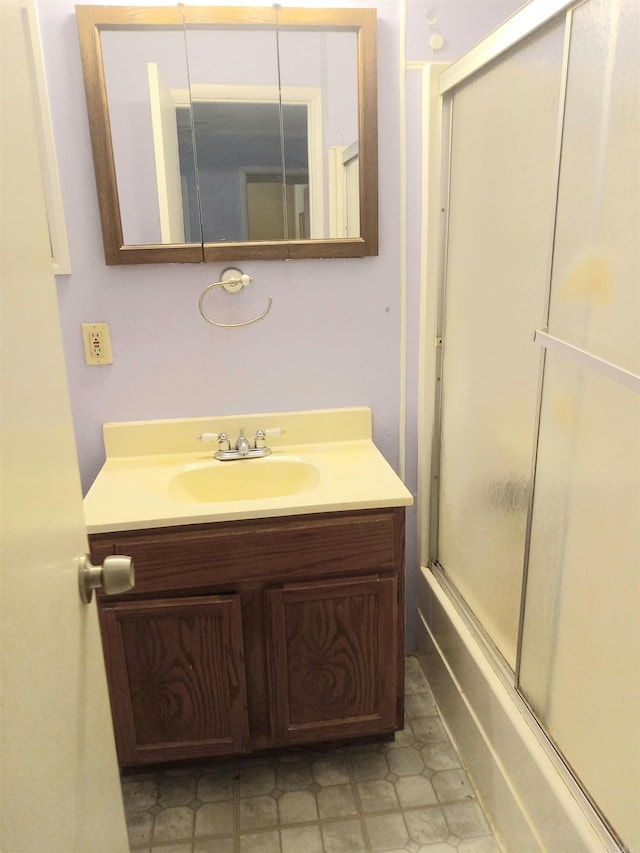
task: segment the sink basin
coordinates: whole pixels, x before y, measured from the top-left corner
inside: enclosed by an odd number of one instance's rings
[[[304,462],[271,460],[267,461],[249,460],[226,462],[191,468],[174,476],[169,483],[169,495],[174,501],[208,503],[263,499],[292,495],[311,490],[319,484],[319,472],[315,466]]]

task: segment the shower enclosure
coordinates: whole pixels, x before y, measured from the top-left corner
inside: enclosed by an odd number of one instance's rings
[[[464,633],[485,658],[517,716],[526,721],[555,776],[547,785],[567,788],[570,813],[578,803],[595,835],[584,829],[580,843],[559,825],[552,807],[522,806],[521,849],[640,849],[640,355],[640,2],[629,0],[542,3],[535,0],[488,39],[440,75],[444,171],[440,207],[440,296],[432,361],[437,387],[433,421],[425,416],[421,465],[430,471],[422,496],[428,538],[423,539],[422,650],[426,668],[433,667],[435,683],[452,679],[511,790],[518,791],[518,766],[512,768],[498,733],[495,739],[479,683],[466,690]],[[455,620],[463,627],[453,640]]]

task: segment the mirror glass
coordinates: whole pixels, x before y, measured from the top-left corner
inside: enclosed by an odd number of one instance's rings
[[[186,97],[184,102],[189,113],[189,73],[186,58],[184,36],[180,30],[140,30],[136,31],[106,30],[101,33],[101,45],[120,213],[124,242],[128,244],[147,244],[185,242],[184,232],[179,240],[162,239],[178,229],[174,219],[170,224],[160,221],[170,204],[165,195],[179,188],[179,177],[171,175],[171,159],[177,156],[177,144],[171,145],[172,133],[177,143],[175,109],[171,100],[171,91],[183,91]],[[195,159],[191,147],[191,160]],[[200,243],[199,235],[194,242]]]
[[[204,242],[211,243],[287,239],[283,229],[283,173],[276,29],[246,31],[241,28],[215,28],[186,23],[186,44],[190,81],[189,91],[185,93],[187,105],[191,104],[192,130],[188,126],[188,111],[185,109],[184,146],[187,151],[192,132],[197,168],[189,183],[197,188],[200,215],[199,222]],[[261,210],[258,189],[264,185],[266,203]]]
[[[342,192],[343,177],[335,168],[335,157],[341,162],[342,154],[349,146],[358,151],[358,92],[357,41],[353,32],[285,31],[279,32],[279,61],[281,85],[284,92],[300,90],[316,93],[318,117],[313,126],[309,148],[310,159],[315,158],[311,172],[309,191],[310,198],[305,209],[309,225],[304,235],[313,239],[336,238],[360,235],[358,192],[351,200],[351,212],[348,204],[344,206],[344,216],[338,222],[334,208],[338,205],[337,191]],[[283,114],[285,179],[288,183],[296,174],[299,167],[286,144],[296,136],[293,122],[289,125],[287,116]],[[353,231],[348,230],[349,212]],[[356,190],[359,184],[356,174]]]
[[[377,122],[375,73],[375,12],[371,10],[248,9],[241,7],[116,7],[78,6],[77,13],[107,263],[221,260],[274,257],[344,257],[377,254]]]

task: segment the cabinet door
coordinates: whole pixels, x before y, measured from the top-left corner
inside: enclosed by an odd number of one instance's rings
[[[248,733],[240,603],[238,595],[226,595],[132,603],[102,604],[100,612],[104,649],[119,757],[123,766],[168,760],[238,752],[246,749]]]
[[[397,657],[398,629],[397,585],[395,577],[370,577],[351,580],[292,584],[266,592],[271,634],[269,638],[272,693],[272,716],[275,735],[279,743],[330,740],[389,732],[402,725],[398,718],[397,690],[398,680]]]

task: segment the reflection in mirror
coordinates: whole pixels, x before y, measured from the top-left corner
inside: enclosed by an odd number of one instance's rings
[[[377,130],[374,10],[315,10],[230,7],[117,7],[77,6],[77,13],[106,257],[108,263],[129,263],[299,257],[350,257],[377,253]]]
[[[189,98],[193,111],[193,143],[195,147],[197,170],[190,180],[199,186],[200,222],[204,242],[211,243],[287,239],[283,227],[283,177],[276,31],[274,27],[249,32],[235,27],[215,28],[186,21],[185,31],[190,83]],[[250,192],[260,187],[261,174],[268,204],[260,215],[260,194]]]
[[[200,214],[204,242],[240,242],[262,240],[281,240],[309,236],[309,228],[301,235],[291,228],[287,231],[283,209],[283,174],[279,103],[268,100],[219,100],[213,98],[193,101],[191,109],[183,106],[177,109],[180,170],[182,182],[185,233],[191,241],[200,239]],[[286,103],[282,104],[283,120],[288,132],[285,141],[285,158],[292,166],[286,177],[286,194],[292,204],[300,188],[308,196],[309,178],[307,123],[307,106]],[[196,174],[193,152],[194,139],[198,166]]]
[[[331,159],[350,145],[358,146],[358,108],[357,37],[353,32],[305,31],[282,29],[279,33],[279,57],[281,86],[285,89],[294,82],[307,86],[316,87],[317,91],[327,93],[318,135],[312,140],[321,158],[320,167],[327,180],[319,176],[311,185],[311,192],[318,195],[315,222],[306,236],[316,239],[360,236],[359,214],[353,210],[351,218],[353,231],[350,235],[345,228],[347,216],[339,217],[335,215],[338,207],[344,205],[344,172],[330,169]],[[285,144],[284,166],[286,179],[295,172],[296,164],[288,154],[287,143],[295,128],[288,126],[287,116],[283,114],[283,129]]]
[[[131,244],[181,243],[186,239],[179,225],[181,217],[178,210],[170,223],[166,217],[172,206],[169,201],[179,193],[179,175],[176,171],[177,143],[171,93],[172,89],[188,92],[189,75],[186,58],[183,31],[177,30],[136,31],[106,30],[100,34],[116,176],[124,243]],[[199,234],[194,242],[201,243]]]

